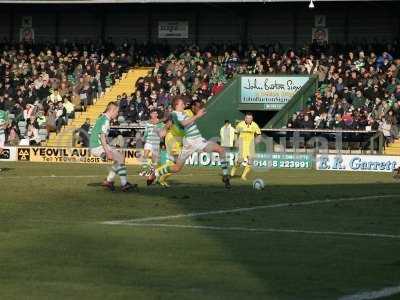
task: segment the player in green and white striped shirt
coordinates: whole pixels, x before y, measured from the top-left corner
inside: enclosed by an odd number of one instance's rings
[[[140,175],[145,176],[148,171],[152,168],[156,167],[159,161],[160,149],[160,145],[161,139],[165,134],[165,127],[163,122],[159,120],[158,115],[158,111],[153,109],[150,113],[150,120],[146,123],[144,133],[145,144],[144,147],[144,159]]]
[[[152,174],[148,178],[148,184],[152,184],[155,180],[166,174],[179,172],[183,167],[187,158],[195,152],[216,152],[219,154],[223,177],[222,179],[226,188],[230,188],[230,181],[228,173],[228,164],[225,151],[222,147],[214,142],[205,140],[202,136],[196,124],[196,121],[203,116],[206,112],[200,101],[194,101],[192,104],[193,116],[189,116],[185,111],[185,103],[182,98],[179,97],[174,99],[172,105],[174,110],[171,114],[172,121],[174,129],[183,136],[183,148],[175,164],[171,165],[164,165],[159,168]]]
[[[114,102],[110,102],[107,107],[106,111],[98,118],[91,132],[90,141],[90,151],[93,156],[100,157],[103,159],[108,159],[114,161],[106,180],[101,184],[113,191],[115,190],[114,183],[114,179],[117,174],[120,178],[121,182],[121,190],[125,192],[137,188],[137,184],[130,184],[127,180],[127,170],[125,164],[125,158],[123,154],[116,149],[113,148],[108,144],[107,139],[110,128],[110,121],[118,117],[119,109],[118,105]]]

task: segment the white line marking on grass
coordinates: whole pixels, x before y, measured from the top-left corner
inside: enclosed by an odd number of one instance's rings
[[[209,215],[217,215],[240,212],[243,212],[276,208],[296,206],[305,206],[317,204],[338,203],[336,202],[356,201],[378,199],[391,198],[399,195],[375,195],[373,196],[356,197],[348,198],[341,198],[333,199],[317,200],[298,202],[281,203],[269,205],[249,207],[230,209],[210,211],[199,212],[195,212],[184,214],[161,216],[149,217],[143,218],[123,220],[117,220],[102,222],[104,224],[117,225],[115,224],[134,223],[152,221],[168,220],[173,219],[183,218],[204,216]]]
[[[367,300],[383,298],[391,296],[400,293],[400,286],[397,286],[393,287],[387,287],[377,291],[366,292],[358,293],[360,294],[349,295],[338,298],[338,300]]]
[[[400,235],[383,234],[375,233],[368,233],[346,232],[324,231],[303,230],[293,229],[285,229],[263,228],[232,227],[207,226],[197,225],[166,224],[150,223],[118,223],[103,222],[109,225],[122,225],[138,227],[146,227],[165,228],[188,229],[199,229],[203,230],[224,231],[240,231],[251,232],[284,233],[298,233],[302,234],[325,235],[345,236],[360,237],[386,238],[395,239],[400,239]]]

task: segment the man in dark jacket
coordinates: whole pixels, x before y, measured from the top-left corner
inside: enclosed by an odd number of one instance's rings
[[[79,136],[83,147],[88,147],[89,145],[89,137],[90,123],[90,119],[86,119],[85,123],[80,127]]]

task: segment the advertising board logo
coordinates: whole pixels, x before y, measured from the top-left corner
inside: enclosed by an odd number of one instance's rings
[[[10,159],[10,150],[8,149],[3,149],[2,152],[0,148],[0,159],[6,160]]]
[[[18,149],[18,160],[21,161],[29,161],[30,159],[30,149],[26,148],[22,148]]]

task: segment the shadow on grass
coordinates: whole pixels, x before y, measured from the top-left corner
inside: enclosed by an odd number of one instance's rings
[[[340,296],[366,290],[380,289],[385,286],[398,285],[400,270],[397,266],[400,241],[394,240],[330,236],[322,236],[270,233],[266,234],[260,233],[216,231],[197,229],[170,229],[177,235],[184,231],[193,230],[215,241],[225,249],[227,254],[221,260],[233,260],[233,264],[238,264],[263,283],[265,290],[261,287],[257,290],[248,289],[246,299],[259,299],[261,294],[263,299],[335,299]],[[227,191],[217,184],[213,186],[189,185],[177,185],[172,189],[165,190],[156,186],[141,191],[142,195],[152,196],[157,195],[175,203],[182,213],[252,206],[283,202],[291,202],[384,195],[400,195],[399,183],[375,183],[363,184],[283,185],[267,186],[264,191],[259,192],[246,185],[235,186]],[[376,224],[389,222],[394,230],[400,227],[399,219],[393,219],[393,211],[400,213],[400,206],[393,206],[396,196],[391,199],[392,207],[382,206],[383,199],[370,199],[367,209],[360,209],[360,214],[370,214]],[[323,207],[327,222],[331,221],[330,214],[337,214],[338,226],[352,225],[351,213],[355,219],[360,217],[358,213],[350,212],[335,203],[331,205],[339,208],[328,211]],[[279,216],[288,222],[292,221],[300,225],[307,225],[314,216],[305,214],[303,219],[297,219],[289,214]],[[246,279],[229,272],[225,277],[231,284],[232,290],[241,281]],[[191,218],[191,225],[208,225],[198,219]],[[313,223],[315,231],[325,226],[323,218],[318,221],[320,225]],[[209,263],[209,271],[212,279],[214,267],[211,262],[204,261],[205,264]],[[363,207],[366,203],[354,201],[351,205]],[[221,287],[221,293],[226,296],[229,292]],[[366,226],[369,219],[363,215]],[[359,230],[364,230],[361,223]]]
[[[39,293],[37,286],[49,282],[55,283],[46,289],[47,297],[99,299],[103,298],[148,299],[294,299],[298,300],[331,299],[364,289],[369,290],[397,284],[400,273],[397,262],[400,251],[400,242],[391,240],[344,237],[335,237],[273,233],[225,232],[196,229],[138,229],[122,226],[99,226],[95,224],[84,224],[46,228],[23,237],[18,245],[2,252],[3,261],[17,257],[1,265],[0,278],[10,278],[33,293]],[[304,201],[377,195],[399,194],[399,183],[337,184],[303,185],[294,183],[289,185],[268,185],[264,191],[254,191],[250,184],[234,185],[231,190],[225,190],[217,179],[210,184],[193,184],[171,181],[173,188],[167,189],[157,186],[142,188],[137,195],[149,202],[156,197],[176,206],[181,213],[263,205],[274,203]],[[400,207],[383,208],[378,201],[374,212],[374,201],[370,211],[384,221],[390,216],[394,226],[400,227],[400,222],[387,213],[400,212]],[[93,191],[80,197],[90,197],[84,205],[94,205],[94,191],[104,191],[97,182],[87,184]],[[303,220],[284,214],[276,217],[289,222],[303,222],[307,224],[314,216],[305,214]],[[122,193],[118,196],[121,201],[134,203],[136,195]],[[338,214],[338,219],[348,223],[352,220],[339,217],[345,211],[335,210],[324,213]],[[164,210],[154,207],[149,217],[162,215]],[[191,219],[191,224],[207,225],[196,219]],[[121,205],[121,209],[129,210],[133,208]]]

